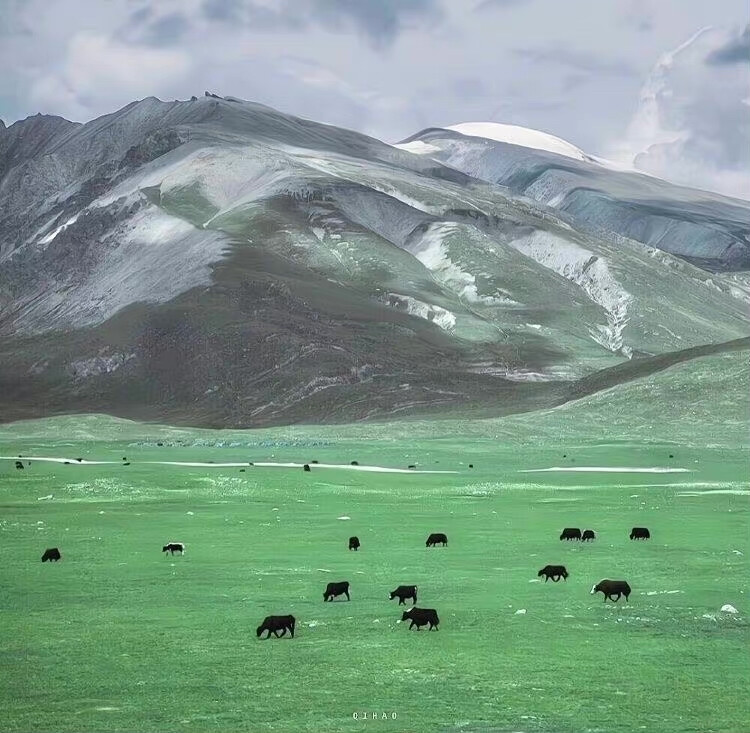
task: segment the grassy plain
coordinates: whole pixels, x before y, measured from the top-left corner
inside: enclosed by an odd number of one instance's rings
[[[0,459],[0,731],[100,731],[353,731],[583,733],[748,733],[748,696],[750,511],[746,446],[741,444],[743,408],[726,406],[724,421],[707,422],[708,400],[677,388],[668,412],[658,407],[681,377],[694,381],[700,372],[694,364],[650,382],[637,421],[622,421],[628,397],[617,391],[557,411],[447,429],[448,422],[222,433],[134,424],[102,417],[66,418],[0,427],[0,456],[54,456],[114,461],[103,465],[66,465],[34,461],[22,471]],[[312,461],[449,471],[456,473],[378,473],[329,468],[239,467],[167,466],[147,461]],[[439,610],[440,632],[409,632],[388,592],[403,582],[420,585],[420,606]],[[297,637],[257,641],[254,630],[265,614],[295,614]],[[602,577],[627,579],[634,589],[629,603],[608,604],[588,591]],[[689,469],[680,473],[524,472],[552,466],[664,467]],[[350,580],[352,602],[322,603],[323,587],[331,580]],[[595,529],[599,539],[587,545],[557,540],[564,525]],[[537,570],[547,564],[565,564],[571,575],[566,583],[538,582]],[[431,530],[449,534],[448,548],[425,549],[424,540]],[[634,524],[651,528],[651,542],[629,542],[627,533]],[[186,542],[185,557],[161,555],[161,546],[171,540]],[[40,563],[43,550],[56,545],[64,555],[58,564]],[[359,553],[346,551],[347,538],[356,533],[363,543]],[[703,364],[743,367],[737,358]],[[724,388],[745,384],[738,370]],[[723,603],[737,607],[739,614],[720,613]],[[691,410],[701,419],[692,426],[684,424]],[[608,415],[610,431],[598,428]]]

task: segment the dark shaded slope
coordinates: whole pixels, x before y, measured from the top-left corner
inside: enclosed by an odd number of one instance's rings
[[[562,385],[510,382],[498,377],[468,372],[477,359],[501,359],[523,364],[526,356],[536,364],[561,357],[538,343],[529,343],[527,355],[517,346],[463,344],[427,321],[416,319],[268,253],[239,247],[230,260],[215,269],[216,286],[191,291],[160,307],[130,306],[99,327],[0,343],[0,421],[76,412],[105,412],[129,418],[218,427],[249,427],[307,421],[338,422],[457,409],[469,404],[493,404],[500,415],[547,405],[561,394]]]

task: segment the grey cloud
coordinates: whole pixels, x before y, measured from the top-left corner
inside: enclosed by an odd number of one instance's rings
[[[451,90],[457,98],[464,100],[469,100],[482,97],[487,95],[487,88],[485,83],[481,78],[475,77],[463,77],[453,80],[449,85]]]
[[[135,27],[141,26],[148,21],[153,14],[152,6],[145,6],[131,13],[131,14],[128,20],[128,25]]]
[[[528,3],[531,0],[484,0],[474,7],[474,12],[480,12],[484,11],[508,8]]]
[[[740,36],[710,53],[705,61],[710,65],[731,65],[745,63],[750,65],[750,24],[744,30]]]
[[[288,0],[283,0],[278,7],[272,7],[256,3],[251,0],[204,0],[201,6],[202,13],[207,20],[241,26],[252,31],[268,31],[301,30],[309,25],[308,19],[304,14],[304,7],[300,13],[301,5],[297,6],[296,10]]]
[[[329,22],[353,25],[377,43],[386,43],[392,41],[400,30],[406,25],[406,19],[415,16],[429,19],[438,18],[441,10],[435,0],[381,0],[377,3],[370,0],[312,0],[312,15],[317,19]]]
[[[437,20],[442,16],[437,0],[355,0],[282,0],[274,7],[258,4],[250,0],[204,0],[201,7],[204,17],[212,21],[241,24],[251,30],[301,30],[313,24],[339,32],[353,28],[367,37],[375,46],[384,46],[392,42],[401,30],[408,26],[409,19]]]
[[[180,41],[190,29],[190,23],[186,17],[181,13],[175,12],[159,18],[147,26],[142,38],[143,42],[156,46],[163,45],[171,45]]]
[[[562,88],[564,92],[571,91],[584,85],[590,78],[588,74],[583,74],[579,72],[572,72],[567,74],[566,74],[562,81]]]
[[[560,47],[550,47],[535,49],[513,49],[514,55],[536,64],[541,64],[567,67],[581,73],[618,76],[633,76],[638,74],[632,65],[623,61],[599,58],[591,54],[573,51]]]

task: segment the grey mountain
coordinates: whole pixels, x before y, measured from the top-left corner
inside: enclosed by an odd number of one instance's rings
[[[645,244],[601,229],[523,194],[448,159],[417,155],[357,133],[289,116],[264,106],[208,94],[188,101],[162,102],[151,97],[83,125],[39,115],[0,130],[0,419],[7,420],[68,412],[98,412],[184,424],[230,426],[369,419],[429,412],[492,415],[545,407],[621,382],[699,353],[733,347],[747,334],[748,285],[743,272],[719,272],[740,257],[719,235],[681,258],[670,254],[667,238]],[[728,199],[712,213],[716,233],[734,232],[747,207]],[[684,208],[685,190],[660,182],[653,206]],[[607,183],[617,173],[596,171],[596,181]]]
[[[404,143],[422,142],[425,156],[445,163],[474,177],[506,187],[515,194],[521,194],[558,210],[563,218],[582,230],[601,236],[618,234],[677,255],[701,267],[715,271],[750,270],[750,205],[745,201],[674,185],[648,175],[630,171],[610,169],[594,158],[584,155],[579,159],[568,156],[439,128],[429,128],[407,139]]]

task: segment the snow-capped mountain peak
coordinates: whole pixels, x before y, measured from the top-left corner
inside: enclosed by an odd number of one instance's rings
[[[594,162],[593,158],[574,145],[554,135],[541,131],[521,126],[491,122],[466,122],[441,128],[464,136],[480,138],[553,153],[581,161]],[[412,153],[428,155],[436,150],[430,144],[420,140],[410,140],[394,146]]]
[[[582,150],[561,138],[545,132],[521,126],[491,122],[467,122],[449,126],[445,128],[467,136],[478,137],[506,143],[550,152],[579,160],[592,160]]]

